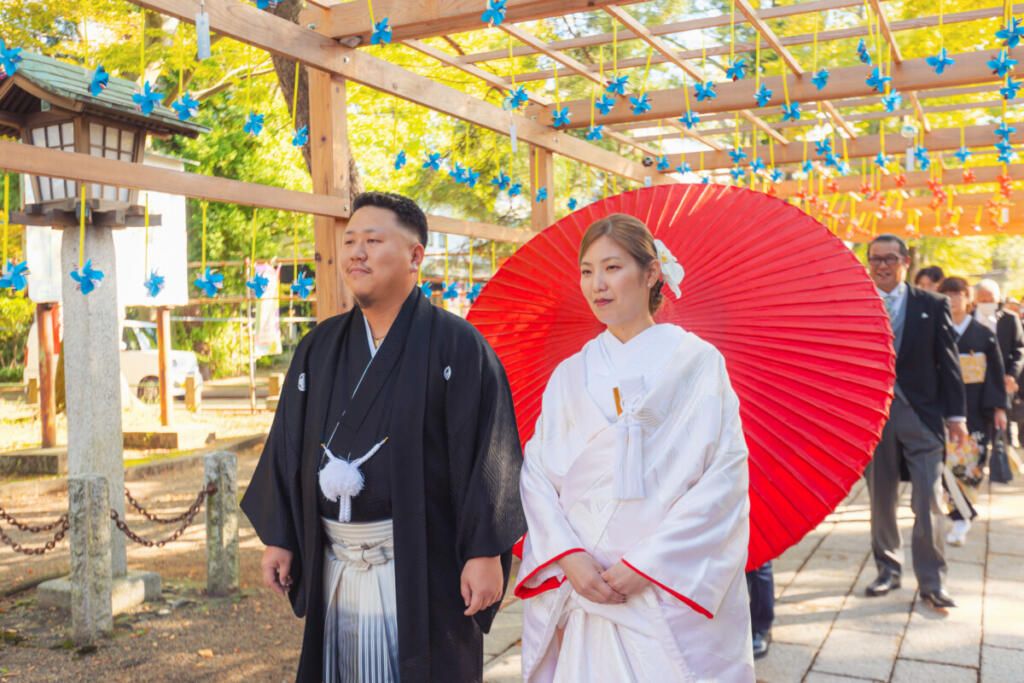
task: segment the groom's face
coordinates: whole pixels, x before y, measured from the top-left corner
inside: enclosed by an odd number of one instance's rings
[[[384,300],[408,296],[423,256],[423,249],[411,231],[400,224],[394,212],[389,209],[373,206],[364,206],[353,213],[343,234],[340,258],[344,282],[361,306],[365,307]]]

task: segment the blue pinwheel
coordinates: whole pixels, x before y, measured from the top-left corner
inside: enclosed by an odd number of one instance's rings
[[[758,107],[764,107],[772,98],[773,91],[767,88],[762,82],[759,88],[755,93],[755,97]]]
[[[309,138],[308,126],[305,125],[295,130],[291,143],[295,147],[301,147],[308,144]]]
[[[860,60],[863,64],[871,65],[872,61],[869,53],[864,39],[862,38],[859,42],[857,48],[857,53]]]
[[[675,168],[676,171],[682,174],[684,174],[692,172],[692,169],[689,163],[684,160],[680,165]]]
[[[578,201],[574,197],[570,197],[567,203],[568,208],[570,211],[575,210],[578,205]]]
[[[758,173],[763,171],[766,169],[766,165],[763,160],[759,157],[753,159],[750,165],[751,171],[753,173]]]
[[[90,258],[80,270],[71,272],[71,277],[78,283],[78,287],[83,295],[87,295],[95,289],[104,276],[103,272],[92,268]]]
[[[660,156],[658,159],[656,169],[659,171],[666,171],[670,169],[670,164],[667,156]]]
[[[563,126],[568,126],[570,122],[570,114],[567,106],[559,108],[557,107],[553,110],[552,119],[552,125],[556,128]]]
[[[436,152],[429,152],[427,158],[422,165],[423,169],[429,168],[435,171],[440,171],[441,158],[441,154]]]
[[[745,67],[746,69],[745,59],[740,59],[731,63],[729,67],[726,70],[726,76],[734,81],[740,80],[745,77]]]
[[[302,299],[306,299],[312,291],[314,284],[314,278],[307,276],[305,272],[300,270],[297,276],[290,287],[290,291],[298,296]]]
[[[481,293],[483,288],[484,284],[479,282],[474,284],[467,293],[466,297],[470,304],[476,303],[475,302]]]
[[[801,171],[806,174],[814,170],[814,166],[812,160],[803,160],[801,167]]]
[[[449,171],[449,176],[457,183],[461,184],[467,181],[467,170],[460,162],[455,162],[453,169]]]
[[[780,170],[776,168],[772,168],[769,172],[769,179],[774,183],[780,182],[784,178],[784,173]]]
[[[599,124],[590,127],[585,135],[585,139],[589,141],[600,141],[603,137],[603,125]]]
[[[1020,42],[1021,38],[1024,37],[1024,29],[1015,17],[1011,17],[1009,25],[996,32],[995,36],[1002,41],[1005,47],[1012,48],[1016,47]]]
[[[505,18],[506,12],[505,6],[508,0],[488,0],[487,8],[481,16],[481,20],[485,23],[492,24],[496,26],[501,24]]]
[[[826,69],[819,69],[814,75],[811,80],[819,91],[823,89],[827,84],[829,77],[829,71]]]
[[[102,65],[98,65],[95,70],[90,85],[90,92],[93,97],[98,97],[105,89],[109,83],[109,74],[107,73]]]
[[[28,273],[27,261],[23,261],[15,265],[12,261],[8,260],[6,270],[0,277],[0,288],[9,288],[16,292],[25,289],[27,285],[27,278],[25,277]]]
[[[251,290],[255,298],[261,299],[269,284],[269,279],[258,272],[254,272],[252,278],[246,282],[246,286]]]
[[[897,91],[893,90],[887,95],[883,95],[881,101],[885,108],[886,112],[893,112],[902,104],[902,95]]]
[[[178,100],[172,103],[172,107],[178,114],[179,120],[184,122],[198,115],[199,101],[192,97],[187,90]]]
[[[1002,97],[1007,100],[1015,99],[1019,90],[1022,85],[1022,81],[1014,81],[1010,75],[1007,75],[1004,87],[999,90]]]
[[[836,168],[838,171],[840,168],[840,163],[839,159],[833,151],[827,151],[824,156],[826,166]]]
[[[734,164],[739,164],[742,160],[747,158],[747,154],[741,147],[735,147],[727,152]]]
[[[245,132],[254,137],[258,136],[261,132],[264,124],[264,114],[258,114],[254,111],[251,111],[248,116],[243,128]]]
[[[892,160],[891,155],[886,155],[881,152],[880,151],[873,161],[875,165],[881,168],[885,168]]]
[[[997,150],[1001,152],[1013,151],[1013,148],[1011,144],[1008,140],[1004,139],[999,141],[994,145]]]
[[[783,112],[783,121],[795,120],[799,120],[802,114],[800,110],[800,102],[793,102],[790,104],[782,104]]]
[[[706,82],[699,82],[695,84],[695,96],[698,101],[703,101],[706,99],[712,99],[716,97],[715,87],[713,82],[708,81]]]
[[[690,129],[700,121],[699,117],[696,113],[691,110],[687,110],[683,115],[683,116],[678,119],[681,123],[685,124],[687,129]]]
[[[1009,127],[1004,119],[1000,124],[994,131],[995,135],[1002,138],[1008,142],[1009,137],[1016,131],[1016,127]]]
[[[1001,163],[1010,163],[1017,157],[1016,151],[1008,144],[1004,147],[1000,148],[1000,152],[996,159]]]
[[[746,176],[746,171],[742,167],[736,166],[729,170],[730,175],[734,181],[738,181]]]
[[[508,109],[517,109],[521,106],[529,101],[529,96],[526,91],[524,85],[518,85],[511,89],[508,96],[505,100]]]
[[[165,284],[165,276],[158,274],[157,270],[153,269],[150,273],[149,277],[145,280],[143,284],[147,291],[148,296],[151,298],[156,298],[164,288]]]
[[[374,24],[374,28],[371,37],[371,45],[386,44],[391,43],[391,28],[388,23],[389,21],[388,17],[384,17],[381,21]]]
[[[639,96],[633,96],[629,98],[629,100],[632,106],[633,115],[639,115],[651,110],[651,104],[647,93],[643,93]]]
[[[393,162],[393,168],[396,170],[400,170],[405,166],[407,162],[407,158],[406,154],[404,150],[400,150],[397,154]]]
[[[143,86],[143,92],[132,94],[132,99],[141,113],[148,116],[161,102],[163,97],[162,93],[153,90],[147,80]]]
[[[420,289],[424,296],[428,299],[432,297],[433,293],[432,283],[428,282],[424,282],[420,285]]]
[[[614,107],[616,100],[605,92],[602,96],[594,101],[594,107],[603,115],[607,115]]]
[[[629,77],[624,75],[616,78],[613,78],[607,83],[605,93],[610,94],[617,94],[621,96],[625,96],[625,90]]]
[[[882,75],[880,71],[880,67],[875,67],[869,76],[865,81],[866,85],[881,93],[883,92],[886,84],[891,81],[891,77]]]
[[[510,184],[512,179],[499,168],[498,175],[490,180],[491,184],[495,186],[498,191],[504,191]]]
[[[223,274],[213,271],[207,266],[203,275],[194,281],[195,286],[202,290],[208,297],[214,297],[223,286],[224,277]]]
[[[465,170],[464,180],[463,181],[467,186],[471,188],[475,187],[481,173],[475,171],[471,168],[467,167]]]
[[[914,149],[914,154],[916,162],[919,164],[921,170],[926,170],[931,166],[931,161],[928,149],[921,145],[917,145]]]
[[[443,284],[443,293],[442,298],[445,300],[455,299],[459,297],[458,287],[458,283],[453,281],[453,282]]]
[[[522,193],[522,182],[516,182],[512,183],[508,190],[509,197],[513,197],[518,196]]]
[[[950,66],[955,63],[954,59],[948,55],[947,49],[943,46],[937,54],[926,58],[926,62],[934,69],[937,74],[942,74],[947,66]]]
[[[710,184],[710,176],[708,175],[702,175],[700,179],[700,184]]]
[[[546,185],[538,190],[534,199],[535,203],[540,203],[546,200],[548,196],[548,191]]]
[[[272,9],[276,7],[278,3],[278,0],[257,0],[256,4],[257,8],[261,10]]]
[[[2,67],[5,77],[14,75],[18,67],[18,63],[24,59],[20,56],[21,48],[7,48],[3,39],[0,39],[0,67]]]
[[[966,163],[969,157],[974,153],[965,146],[962,146],[956,150],[953,155],[958,158],[961,163]]]
[[[987,62],[986,64],[993,72],[993,73],[1001,78],[1007,75],[1011,68],[1017,64],[1017,60],[1010,59],[1007,50],[1001,50],[998,56]]]
[[[816,154],[822,156],[832,152],[832,139],[827,137],[822,140],[814,142]]]

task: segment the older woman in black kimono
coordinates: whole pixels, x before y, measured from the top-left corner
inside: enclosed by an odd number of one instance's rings
[[[954,504],[950,517],[955,521],[946,539],[949,544],[958,546],[963,544],[973,519],[977,514],[969,499],[970,490],[980,483],[988,445],[995,430],[1005,430],[1007,422],[1003,359],[995,334],[971,315],[972,291],[967,281],[960,277],[947,277],[937,291],[949,297],[966,393],[968,431],[978,446],[978,459],[976,467],[969,463],[962,469],[954,467],[957,483],[946,482]]]

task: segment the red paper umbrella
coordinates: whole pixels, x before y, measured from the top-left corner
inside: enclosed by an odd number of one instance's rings
[[[638,217],[669,247],[686,271],[681,300],[668,293],[656,320],[675,323],[713,344],[724,355],[731,381],[740,399],[742,420],[750,457],[751,534],[748,567],[757,567],[798,541],[836,507],[864,469],[882,432],[892,394],[895,362],[888,319],[875,288],[855,256],[819,222],[788,203],[761,193],[728,186],[675,184],[646,188],[602,200],[576,211],[531,239],[492,278],[467,316],[494,346],[511,381],[521,436],[524,442],[532,436],[544,388],[555,367],[603,330],[578,289],[578,247],[588,225],[614,212]]]

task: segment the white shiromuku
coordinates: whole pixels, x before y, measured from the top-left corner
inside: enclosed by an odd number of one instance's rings
[[[396,683],[399,679],[397,614],[392,520],[363,523],[347,523],[321,518],[329,542],[325,546],[324,587],[325,612],[323,680],[329,683]]]
[[[557,367],[546,387],[534,436],[527,445],[520,486],[529,529],[515,593],[526,600],[522,646],[525,681],[754,681],[748,593],[745,578],[749,526],[747,451],[739,415],[739,403],[729,381],[723,356],[710,344],[676,326],[659,323],[623,344],[607,330]],[[606,568],[621,560],[650,581],[649,587],[622,604],[596,604],[575,593],[556,561],[576,550],[585,550]]]

